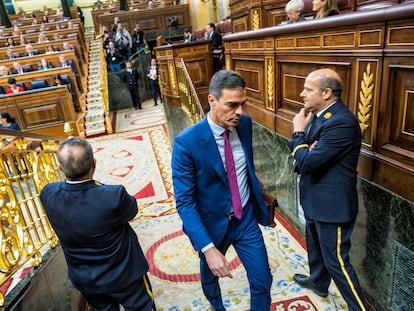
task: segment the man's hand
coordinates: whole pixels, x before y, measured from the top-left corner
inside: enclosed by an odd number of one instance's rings
[[[209,267],[213,274],[217,277],[228,277],[232,278],[233,277],[230,271],[230,267],[228,262],[225,257],[216,247],[211,247],[213,248],[208,249],[204,254],[206,258],[206,261]]]
[[[293,132],[304,132],[306,126],[312,117],[312,113],[308,112],[307,112],[305,108],[303,108],[298,112],[300,113],[296,114],[292,121],[293,123]]]

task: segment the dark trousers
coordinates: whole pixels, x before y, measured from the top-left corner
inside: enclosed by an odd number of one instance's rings
[[[306,238],[310,271],[310,279],[321,289],[327,291],[332,278],[347,303],[350,311],[364,310],[369,310],[365,300],[355,272],[349,260],[349,253],[351,246],[350,238],[356,221],[338,224],[321,222],[306,218]]]
[[[249,282],[251,299],[250,306],[250,311],[269,311],[271,302],[270,288],[272,283],[272,276],[270,270],[267,253],[264,243],[263,236],[253,212],[253,205],[249,202],[243,209],[243,215],[241,220],[236,219],[230,220],[228,229],[222,242],[216,246],[224,255],[229,247],[233,245],[247,273],[247,277]],[[204,254],[200,252],[200,273],[202,289],[206,297],[215,309],[224,309],[218,278],[211,272],[206,261]]]
[[[133,107],[137,109],[141,109],[142,108],[141,105],[140,97],[138,87],[134,88],[130,88],[128,89],[130,93],[133,105]]]
[[[91,305],[94,311],[119,311],[120,309],[119,305],[122,305],[126,311],[154,311],[156,310],[151,287],[149,280],[146,274],[135,283],[121,290],[114,290],[114,292],[97,294],[83,294],[88,303]]]
[[[154,101],[154,105],[157,105],[157,101],[158,95],[162,103],[162,100],[159,83],[158,80],[149,79],[149,84],[152,96]]]

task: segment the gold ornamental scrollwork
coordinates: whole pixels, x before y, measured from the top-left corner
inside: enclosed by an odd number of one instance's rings
[[[271,109],[273,108],[274,96],[274,72],[273,59],[269,58],[266,59],[267,65],[267,99],[266,108]]]
[[[371,72],[371,65],[368,63],[365,72],[363,72],[363,76],[361,82],[361,89],[359,93],[358,116],[359,124],[363,135],[369,126],[369,121],[371,118],[371,113],[374,85],[373,80],[374,82],[374,76]]]
[[[174,94],[178,94],[179,93],[176,76],[176,72],[174,62],[168,62],[168,66],[170,81],[172,89],[172,93]]]
[[[254,10],[252,18],[252,26],[253,30],[256,30],[260,29],[260,16],[258,10]]]

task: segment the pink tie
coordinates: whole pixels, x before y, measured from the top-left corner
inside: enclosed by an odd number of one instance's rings
[[[227,175],[230,187],[231,192],[232,200],[233,211],[236,218],[240,219],[242,216],[242,211],[243,213],[241,199],[237,181],[236,170],[232,150],[229,139],[229,132],[230,132],[227,128],[224,132],[224,149]]]

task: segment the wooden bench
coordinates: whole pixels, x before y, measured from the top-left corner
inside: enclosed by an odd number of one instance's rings
[[[42,58],[46,59],[53,67],[58,67],[59,63],[59,55],[64,54],[67,60],[71,59],[72,60],[78,74],[83,77],[84,73],[83,66],[81,66],[79,60],[76,55],[75,51],[65,51],[65,52],[50,54],[44,54],[22,57],[17,59],[5,60],[0,60],[0,66],[3,65],[7,67],[12,72],[14,62],[17,62],[23,66],[30,66],[34,70],[38,70],[38,67]],[[79,84],[79,89],[82,93],[82,85]]]
[[[42,89],[32,90],[25,92],[0,97],[0,110],[7,112],[15,118],[22,131],[52,136],[67,137],[64,131],[64,126],[65,122],[69,122],[75,131],[74,136],[79,135],[76,125],[77,115],[73,107],[72,102],[71,95],[66,87],[62,86],[55,86]]]
[[[59,75],[63,76],[67,76],[70,80],[72,88],[73,100],[73,105],[76,111],[80,111],[82,106],[80,100],[81,94],[77,86],[77,80],[70,67],[64,67],[60,68],[57,68],[46,70],[29,72],[27,73],[2,77],[0,77],[0,85],[6,93],[8,86],[8,81],[9,77],[15,78],[17,82],[22,83],[27,90],[31,90],[31,81],[45,80],[48,86],[53,86],[54,82],[54,76]]]
[[[83,47],[84,50],[86,50],[86,44],[84,40],[82,40],[82,36],[79,28],[74,28],[72,29],[65,29],[49,31],[44,32],[44,33],[49,40],[53,39],[54,35],[58,35],[60,39],[73,38],[78,38],[79,42]],[[32,44],[37,42],[38,40],[38,33],[34,33],[30,34],[25,34],[24,36],[27,42]],[[6,47],[6,44],[7,38],[0,38],[0,47]],[[17,44],[21,43],[20,42],[20,37],[13,37]]]
[[[48,45],[51,44],[54,48],[58,50],[57,53],[64,53],[63,51],[61,52],[64,43],[67,42],[75,51],[76,55],[80,61],[80,66],[86,64],[86,60],[85,53],[82,47],[79,43],[77,39],[73,38],[65,38],[67,39],[57,41],[55,40],[47,42],[39,43],[35,43],[31,44],[33,48],[33,50],[37,50],[41,55],[45,54]],[[23,57],[23,55],[26,51],[26,46],[15,46],[11,48],[14,55],[18,54],[18,58]],[[2,47],[0,50],[0,60],[6,60],[8,47]]]

